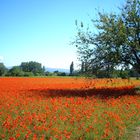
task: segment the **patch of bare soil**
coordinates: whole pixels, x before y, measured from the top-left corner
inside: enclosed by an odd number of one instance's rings
[[[131,139],[129,140],[140,140],[140,126],[138,126],[138,128],[137,126],[133,132],[132,131]]]
[[[140,140],[140,126],[136,128],[136,132],[134,136],[134,140]]]

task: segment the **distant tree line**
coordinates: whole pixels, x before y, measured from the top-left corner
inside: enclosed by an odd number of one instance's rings
[[[42,67],[41,63],[36,62],[32,61],[28,62],[22,62],[21,65],[17,66],[13,66],[13,67],[9,69],[7,68],[6,67],[3,63],[0,63],[0,76],[41,76],[45,75],[45,68],[44,66]]]
[[[13,66],[13,67],[9,69],[2,63],[0,63],[0,76],[10,76],[25,77],[40,76],[68,76],[71,74],[64,72],[60,72],[57,70],[53,72],[46,71],[45,67],[43,66],[41,65],[43,64],[34,61],[31,61],[27,62],[23,62],[18,66]],[[74,67],[73,69],[72,67],[71,75],[72,77],[73,73]]]
[[[0,63],[0,76],[12,76],[23,77],[40,76],[76,76],[85,77],[100,78],[116,78],[118,77],[123,78],[136,77],[140,77],[140,76],[136,70],[132,68],[130,69],[125,69],[121,70],[113,69],[110,71],[105,70],[101,70],[94,68],[91,72],[87,67],[87,63],[86,65],[83,61],[81,64],[81,68],[78,70],[74,70],[74,62],[71,62],[70,67],[70,72],[68,73],[64,72],[60,72],[57,70],[53,72],[46,71],[44,66],[40,65],[42,64],[37,62],[31,61],[29,62],[23,62],[18,66],[13,66],[13,67],[9,69],[2,63]]]
[[[75,71],[74,74],[74,75],[87,77],[98,78],[121,78],[123,79],[133,77],[139,78],[140,76],[140,74],[133,68],[117,69],[113,68],[110,70],[103,69],[99,69],[95,67],[94,66],[92,70],[90,70],[87,68],[86,67],[87,65],[86,64],[82,62],[81,66],[80,64],[81,67],[79,71]]]
[[[48,76],[68,76],[68,73],[64,72],[60,72],[57,70],[53,72],[46,71],[48,72],[45,72],[45,75]]]

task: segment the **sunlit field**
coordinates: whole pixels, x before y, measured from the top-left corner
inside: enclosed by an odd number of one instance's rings
[[[138,80],[105,79],[95,79],[93,80],[78,78],[14,78],[0,78],[0,139],[5,140],[68,140],[66,139],[75,140],[102,140],[100,139],[109,140],[120,140],[129,139],[130,131],[135,127],[140,125],[140,97],[139,93],[134,90],[134,86],[135,87],[140,85],[140,81]]]

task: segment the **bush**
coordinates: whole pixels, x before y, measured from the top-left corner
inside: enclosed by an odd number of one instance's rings
[[[120,76],[122,79],[128,79],[129,78],[129,74],[128,71],[121,71]]]
[[[4,76],[6,74],[7,70],[4,64],[2,63],[0,63],[0,76]]]
[[[24,73],[19,66],[15,66],[13,67],[7,72],[6,76],[24,76]]]
[[[61,76],[66,76],[66,73],[64,72],[60,72],[56,75]]]
[[[31,77],[35,75],[31,72],[24,72],[24,76],[27,77]]]

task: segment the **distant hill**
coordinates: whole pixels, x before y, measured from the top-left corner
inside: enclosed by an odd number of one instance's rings
[[[69,73],[69,69],[57,68],[50,68],[48,67],[47,66],[46,71],[51,72],[57,71],[62,72]]]
[[[52,72],[57,71],[62,72],[69,73],[69,69],[57,68],[52,68],[46,67],[45,70],[49,72]],[[8,69],[10,69],[14,66],[7,66]]]

